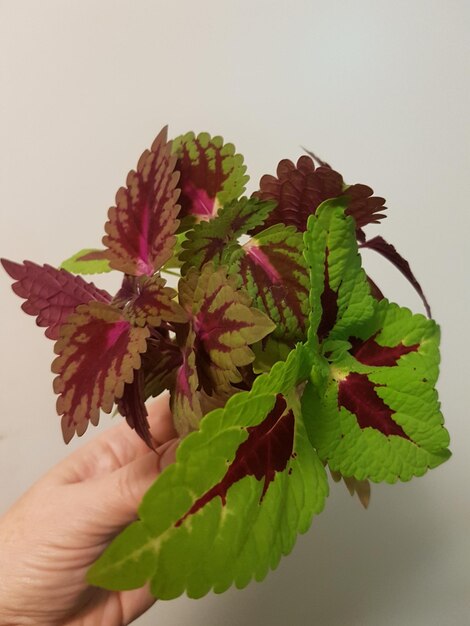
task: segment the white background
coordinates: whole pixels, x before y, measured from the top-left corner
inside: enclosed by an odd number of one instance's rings
[[[158,604],[137,623],[171,626],[318,624],[324,626],[459,626],[468,623],[470,608],[470,549],[468,371],[468,188],[470,164],[469,108],[470,4],[464,0],[242,1],[4,0],[0,2],[0,160],[1,194],[0,256],[56,264],[80,248],[99,245],[106,212],[126,174],[163,125],[169,123],[171,137],[190,129],[224,135],[245,155],[254,189],[261,173],[273,173],[280,158],[297,158],[304,144],[341,171],[348,182],[364,182],[386,197],[390,215],[382,226],[367,229],[371,236],[379,232],[409,259],[432,304],[435,317],[442,326],[442,375],[439,385],[443,409],[452,438],[453,457],[446,465],[408,484],[374,487],[370,509],[366,512],[340,486],[334,485],[325,511],[266,582],[197,601],[184,599]],[[19,311],[20,300],[10,292],[7,276],[1,275],[0,511],[5,510],[37,477],[70,450],[62,444],[49,370],[53,347],[30,318]],[[369,252],[365,263],[388,297],[421,312],[420,301],[399,273]]]

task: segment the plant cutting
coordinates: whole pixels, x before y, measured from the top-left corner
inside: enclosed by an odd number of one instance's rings
[[[52,369],[63,436],[66,443],[115,407],[150,448],[154,448],[145,402],[169,389],[174,424],[181,438],[174,464],[164,471],[142,499],[138,520],[119,534],[87,574],[90,583],[114,590],[138,588],[150,580],[153,595],[167,600],[185,593],[194,598],[263,579],[293,547],[298,533],[304,533],[325,505],[329,478],[342,481],[367,506],[371,482],[407,481],[444,462],[451,454],[435,387],[439,363],[439,326],[433,321],[424,293],[405,259],[379,235],[368,240],[363,229],[384,219],[384,200],[363,184],[347,185],[339,173],[309,152],[295,163],[281,160],[276,176],[264,175],[252,197],[243,196],[248,178],[242,156],[219,136],[189,133],[169,141],[164,127],[117,193],[115,206],[109,209],[102,249],[83,249],[57,268],[2,260],[25,312],[35,316],[49,338],[55,341]],[[362,267],[361,249],[372,248],[393,263],[413,285],[422,299],[428,317],[388,301]],[[79,276],[110,271],[122,272],[122,284],[114,296]],[[176,290],[166,283],[172,274],[180,276]]]

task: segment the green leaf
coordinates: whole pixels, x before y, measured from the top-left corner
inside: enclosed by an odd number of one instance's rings
[[[439,359],[439,329],[435,323],[385,300],[378,302],[371,297],[367,278],[361,266],[352,219],[344,214],[345,209],[340,199],[324,203],[318,210],[317,215],[309,218],[308,231],[305,235],[306,256],[311,272],[311,308],[308,347],[312,362],[311,381],[306,387],[302,400],[302,410],[311,442],[324,462],[334,471],[357,480],[387,481],[408,480],[441,463],[449,457],[447,431],[443,428],[437,393],[433,388],[437,379]]]
[[[353,218],[344,214],[347,206],[343,198],[325,201],[318,209],[317,214],[309,217],[307,230],[304,235],[305,257],[310,270],[310,294],[309,345],[316,346],[318,339],[345,339],[349,336],[359,334],[363,325],[373,316],[375,301],[371,295],[365,272],[362,268],[355,235],[355,223]]]
[[[298,533],[308,530],[312,516],[322,510],[328,489],[324,467],[308,443],[294,388],[308,373],[309,364],[300,345],[285,362],[278,362],[269,373],[259,377],[250,392],[242,392],[232,397],[224,408],[213,411],[202,420],[200,430],[188,436],[179,446],[176,464],[166,469],[146,495],[139,509],[140,520],[129,527],[116,539],[88,573],[88,582],[110,589],[127,589],[139,587],[150,579],[152,594],[161,599],[171,599],[185,592],[195,599],[211,591],[222,592],[234,583],[239,588],[246,586],[251,579],[262,580],[271,568],[276,567],[282,555],[291,551]]]
[[[92,249],[83,249],[61,263],[60,268],[68,271],[74,274],[92,274],[103,273],[112,271],[107,256],[108,252],[106,250]]]
[[[239,247],[238,238],[254,227],[263,223],[269,213],[276,205],[272,202],[264,202],[244,197],[222,208],[216,217],[209,221],[203,221],[195,225],[193,229],[186,232],[187,237],[182,246],[183,250],[180,257],[184,264],[182,270],[182,274],[186,273],[191,266],[199,269],[207,262],[211,261],[217,266],[226,261],[234,249]]]

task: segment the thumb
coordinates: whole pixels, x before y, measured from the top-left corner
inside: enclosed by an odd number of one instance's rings
[[[94,528],[102,535],[113,534],[137,518],[137,509],[144,495],[165,467],[174,461],[176,450],[179,440],[174,439],[159,447],[156,451],[150,451],[124,466],[104,476],[84,482],[79,486],[86,490],[84,496],[88,503],[81,511],[88,510]]]

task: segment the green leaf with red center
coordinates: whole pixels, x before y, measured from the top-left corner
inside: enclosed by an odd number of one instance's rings
[[[74,276],[65,270],[54,268],[48,265],[41,266],[26,260],[22,265],[2,258],[1,263],[6,271],[15,281],[12,286],[13,291],[21,298],[26,299],[21,308],[28,314],[35,316],[37,325],[41,327],[46,327],[45,333],[47,337],[54,340],[58,338],[60,327],[74,311],[78,305],[87,303],[91,301],[110,302],[112,298],[106,291],[99,289],[92,283],[88,283],[78,276]]]
[[[287,227],[279,224],[261,232],[232,253],[229,262],[230,273],[236,277],[252,298],[254,306],[267,314],[277,325],[273,335],[288,341],[304,339],[307,325],[309,305],[309,283],[308,270],[302,252],[302,235],[293,226]]]
[[[79,306],[61,327],[60,334],[54,349],[58,356],[52,364],[52,371],[58,375],[54,381],[54,390],[59,396],[57,403],[57,413],[62,416],[62,430],[65,442],[70,441],[74,434],[83,435],[90,421],[94,425],[98,424],[100,408],[108,414],[111,410],[114,402],[122,397],[125,384],[133,382],[134,370],[141,368],[141,354],[147,349],[146,340],[149,334],[148,328],[135,327],[125,318],[120,310],[108,304],[100,302],[91,302]]]
[[[180,200],[181,208],[180,219],[191,217],[198,222],[202,220],[209,220],[217,215],[219,208],[240,197],[244,191],[248,178],[242,155],[236,154],[234,144],[225,143],[222,137],[218,136],[212,137],[207,133],[201,133],[196,137],[192,131],[173,140],[173,152],[178,158],[176,168],[180,175],[180,181],[181,195]]]
[[[308,364],[300,348],[292,352],[287,361],[277,363],[269,373],[258,378],[250,392],[241,392],[230,399],[224,408],[213,411],[202,420],[200,430],[188,436],[178,448],[176,463],[165,471],[146,495],[139,509],[140,520],[129,527],[114,541],[88,574],[89,582],[111,589],[138,588],[150,579],[152,594],[161,599],[173,598],[185,592],[191,597],[201,597],[211,590],[222,592],[233,584],[240,588],[246,586],[251,579],[262,580],[271,568],[276,567],[282,555],[291,551],[298,533],[307,531],[313,515],[321,512],[328,489],[324,467],[308,443],[294,388],[308,374]]]
[[[203,221],[195,225],[193,229],[187,232],[187,237],[182,246],[183,251],[179,258],[184,262],[182,269],[182,274],[186,273],[191,266],[199,269],[207,262],[212,262],[216,265],[226,262],[233,250],[239,247],[237,239],[255,226],[263,223],[269,213],[275,206],[273,202],[262,202],[244,197],[221,209],[218,215],[209,221]]]
[[[179,194],[177,187],[179,175],[175,170],[176,157],[171,154],[171,142],[167,142],[167,128],[165,127],[156,138],[150,150],[146,150],[140,157],[136,171],[132,170],[127,176],[126,187],[121,187],[116,194],[116,205],[108,210],[108,220],[104,227],[107,234],[103,237],[103,243],[108,250],[108,258],[111,267],[134,276],[151,275],[162,267],[171,257],[176,240],[175,233],[179,224],[177,217],[180,208],[177,202]]]
[[[311,269],[311,315],[308,348],[312,355],[311,382],[307,385],[302,400],[302,409],[310,439],[320,457],[332,470],[357,480],[388,481],[407,480],[448,459],[448,439],[434,386],[438,373],[439,354],[438,350],[439,330],[435,323],[385,300],[378,302],[371,297],[367,278],[362,270],[352,223],[338,200],[325,203],[309,221],[309,229],[305,236],[307,260]]]
[[[196,356],[196,368],[200,384],[210,396],[215,391],[241,381],[241,376],[238,368],[251,363],[254,359],[254,355],[249,345],[259,341],[274,329],[274,324],[264,313],[250,306],[251,300],[245,292],[236,288],[235,279],[227,276],[226,267],[215,269],[212,264],[206,264],[200,273],[192,267],[187,275],[180,280],[179,287],[180,303],[186,312],[194,332],[194,341]]]
[[[310,272],[310,299],[309,344],[314,347],[320,339],[346,339],[351,336],[359,335],[362,327],[374,314],[376,300],[372,297],[368,280],[362,267],[355,236],[355,226],[353,218],[345,214],[345,201],[340,198],[323,203],[316,215],[309,218],[309,228],[304,235],[305,249],[304,253]]]
[[[60,267],[74,274],[89,274],[104,273],[112,271],[108,257],[109,254],[107,250],[89,249],[83,249],[64,261],[62,263]]]
[[[371,188],[361,184],[346,186],[341,175],[326,164],[316,167],[312,158],[304,155],[299,158],[296,165],[288,159],[282,160],[279,164],[277,170],[277,177],[266,175],[261,178],[259,191],[255,192],[254,196],[262,200],[276,200],[277,208],[270,214],[265,227],[280,223],[295,226],[297,230],[302,232],[306,230],[308,217],[315,213],[320,204],[327,200],[341,196],[349,204],[346,213],[354,218],[357,230],[370,223],[377,223],[386,216],[382,213],[385,200],[379,197],[372,196],[373,192]],[[254,232],[260,231],[259,226]]]

